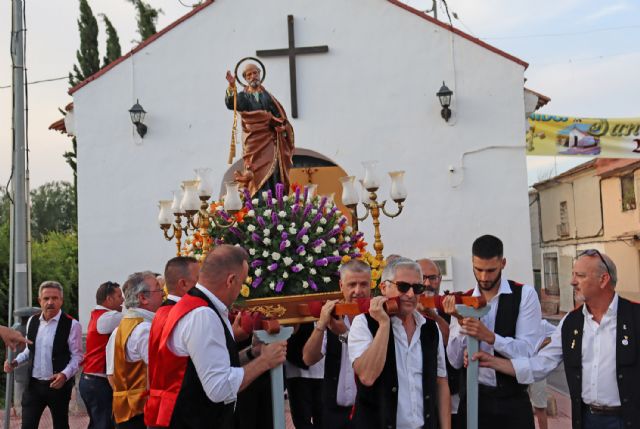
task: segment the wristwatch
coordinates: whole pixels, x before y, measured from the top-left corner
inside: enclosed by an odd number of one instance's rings
[[[338,335],[338,339],[341,343],[346,344],[348,341],[348,332],[350,331],[348,331],[342,334]]]

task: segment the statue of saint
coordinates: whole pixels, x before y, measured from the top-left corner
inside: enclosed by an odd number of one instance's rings
[[[225,96],[225,103],[228,109],[234,110],[234,97],[236,111],[240,112],[243,132],[243,152],[244,172],[234,172],[235,179],[249,189],[252,196],[268,189],[274,190],[277,182],[283,183],[288,193],[289,187],[289,171],[292,166],[292,161],[294,149],[294,131],[280,102],[262,86],[261,71],[255,63],[248,63],[242,71],[242,76],[247,83],[242,92],[237,92],[235,83],[236,78],[227,70],[226,78],[229,84]]]

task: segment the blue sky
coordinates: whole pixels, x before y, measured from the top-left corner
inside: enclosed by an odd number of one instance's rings
[[[541,112],[573,116],[618,117],[640,117],[640,85],[637,77],[640,71],[640,0],[613,0],[609,2],[590,0],[540,0],[527,2],[516,0],[448,0],[449,10],[459,16],[453,22],[455,26],[528,62],[530,66],[525,74],[527,87],[551,97],[552,101]],[[30,81],[66,76],[75,61],[75,51],[79,45],[76,21],[78,15],[78,2],[74,0],[60,0],[38,1],[26,0],[28,37],[27,63]],[[62,158],[62,153],[71,148],[67,137],[47,130],[48,125],[60,117],[56,110],[72,100],[66,95],[67,81],[62,80],[30,86],[30,152],[32,186],[38,186],[50,180],[72,180],[71,171]],[[124,53],[131,48],[137,36],[135,32],[135,13],[131,4],[124,0],[88,0],[95,14],[106,13],[118,30]],[[10,169],[11,113],[11,90],[0,88],[0,153],[0,185],[6,183]],[[0,40],[0,86],[10,85],[11,81],[9,34],[11,11],[10,2],[4,2],[0,8],[0,27],[5,29]],[[530,184],[552,171],[561,172],[581,162],[573,159],[546,157],[530,157],[528,162]],[[164,11],[159,20],[158,28],[162,28],[190,10],[177,0],[148,0]],[[432,0],[405,0],[407,4],[422,10],[431,8]],[[101,21],[101,55],[104,51],[103,26]],[[440,0],[439,20],[446,19]]]

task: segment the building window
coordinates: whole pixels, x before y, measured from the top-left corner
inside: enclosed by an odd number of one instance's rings
[[[636,202],[634,182],[634,174],[632,173],[621,177],[621,183],[622,205],[622,211],[635,210],[636,208]]]
[[[557,233],[559,237],[566,237],[570,235],[569,227],[568,212],[568,207],[566,201],[562,201],[560,204],[560,224],[557,225]]]
[[[546,294],[549,295],[560,296],[558,269],[558,258],[557,253],[544,253],[543,257],[544,279],[544,285]]]

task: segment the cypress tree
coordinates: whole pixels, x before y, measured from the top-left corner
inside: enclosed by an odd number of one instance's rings
[[[127,0],[136,6],[137,12],[137,20],[138,32],[141,37],[141,41],[143,41],[157,32],[155,25],[156,25],[159,13],[162,13],[162,10],[153,8],[150,4],[142,0]]]
[[[80,35],[80,48],[76,53],[78,64],[73,66],[73,73],[69,73],[69,82],[71,86],[74,86],[100,69],[100,62],[98,50],[98,26],[97,21],[89,5],[87,0],[80,0],[80,16],[77,22]]]
[[[100,15],[104,22],[106,29],[107,34],[106,49],[106,54],[103,60],[103,67],[107,65],[121,56],[121,49],[118,35],[116,30],[108,18],[104,13]]]

